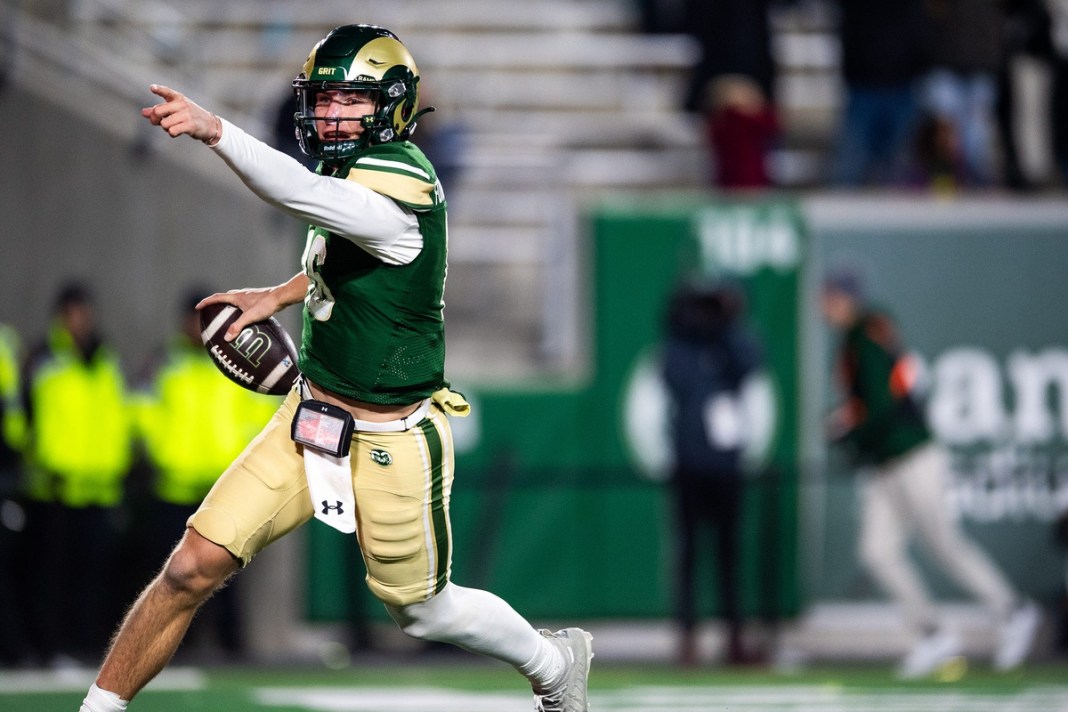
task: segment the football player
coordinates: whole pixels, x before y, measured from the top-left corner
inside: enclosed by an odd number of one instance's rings
[[[131,607],[82,706],[82,712],[118,712],[166,665],[200,604],[266,546],[316,516],[338,519],[337,528],[354,527],[368,571],[367,584],[405,633],[420,639],[450,643],[510,663],[532,682],[536,711],[585,712],[591,636],[583,630],[538,631],[495,595],[450,582],[451,541],[449,505],[453,471],[453,444],[447,416],[466,414],[468,404],[444,380],[443,292],[446,268],[446,203],[433,166],[409,139],[419,116],[419,71],[407,48],[390,31],[365,24],[337,27],[313,48],[295,82],[296,132],[303,151],[321,161],[316,173],[166,86],[149,87],[163,101],[142,110],[143,117],[175,138],[184,135],[210,146],[255,194],[284,212],[310,222],[301,272],[279,286],[211,295],[200,304],[227,302],[244,311],[226,334],[231,340],[247,325],[303,300],[303,335],[299,358],[302,378],[265,429],[223,474],[189,522],[183,537],[160,573]],[[355,430],[348,443],[296,443],[291,425],[308,403],[315,403],[314,418],[326,414]],[[314,504],[310,496],[340,464],[344,469],[344,491]],[[342,501],[351,497],[356,511]]]

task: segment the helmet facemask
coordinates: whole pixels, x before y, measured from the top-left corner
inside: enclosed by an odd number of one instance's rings
[[[293,83],[298,110],[294,117],[298,141],[304,153],[330,164],[342,163],[371,145],[406,140],[415,128],[415,120],[422,112],[418,112],[418,70],[406,48],[388,30],[364,25],[353,25],[335,29],[312,50],[302,72]],[[331,140],[320,137],[319,126],[325,122],[339,122],[347,119],[315,117],[315,105],[323,91],[374,92],[374,110],[361,119],[363,130],[357,138]]]

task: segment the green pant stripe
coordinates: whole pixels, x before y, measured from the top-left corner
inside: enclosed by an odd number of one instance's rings
[[[440,592],[447,582],[450,543],[444,494],[444,479],[445,471],[444,450],[441,436],[432,419],[427,418],[419,425],[425,437],[429,454],[432,481],[431,502],[431,510],[436,550],[436,567],[434,593]]]

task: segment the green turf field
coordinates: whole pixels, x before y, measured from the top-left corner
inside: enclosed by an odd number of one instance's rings
[[[981,667],[952,671],[944,681],[897,683],[889,667],[815,668],[787,675],[763,671],[681,670],[666,666],[606,664],[595,668],[591,680],[592,712],[892,712],[1068,712],[1068,665],[1039,665],[1011,674],[997,674]],[[220,711],[323,712],[531,712],[530,694],[511,670],[492,663],[426,663],[417,659],[400,658],[386,662],[374,662],[340,671],[284,668],[239,668],[219,670],[177,668],[169,669],[137,699],[130,712]],[[88,673],[0,672],[0,709],[4,712],[75,712],[92,675]]]

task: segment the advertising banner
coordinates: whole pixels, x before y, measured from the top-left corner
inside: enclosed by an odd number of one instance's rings
[[[1064,310],[1064,270],[1068,262],[1068,211],[1062,203],[978,201],[954,204],[900,202],[879,204],[828,203],[809,206],[810,224],[824,266],[852,268],[862,276],[870,300],[889,311],[897,320],[907,344],[921,362],[926,411],[936,438],[951,450],[953,473],[950,503],[966,530],[1022,590],[1041,601],[1054,601],[1065,586],[1065,553],[1054,542],[1053,522],[1068,493],[1068,310]],[[861,598],[878,594],[855,565],[856,509],[852,471],[832,455],[826,471],[826,497],[822,520],[825,546],[816,571],[809,577],[813,595],[822,598]],[[959,588],[931,569],[934,588],[943,598],[962,598]],[[916,559],[926,566],[929,559],[920,551]]]

